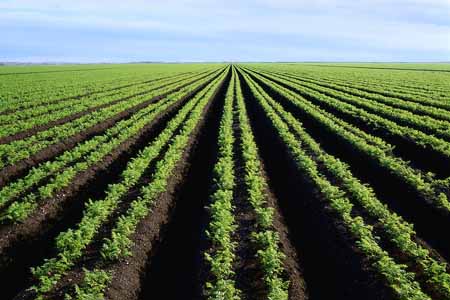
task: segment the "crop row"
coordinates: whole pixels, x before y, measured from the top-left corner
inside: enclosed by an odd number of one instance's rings
[[[372,227],[366,224],[361,216],[355,216],[354,205],[351,201],[356,197],[371,213],[383,218],[384,226],[392,225],[386,229],[394,240],[397,240],[400,245],[405,242],[405,236],[410,238],[411,231],[404,231],[405,227],[410,228],[399,217],[389,212],[374,196],[370,189],[361,184],[353,177],[343,163],[332,157],[323,153],[320,148],[303,130],[300,123],[267,95],[248,75],[243,74],[248,85],[287,147],[297,167],[310,181],[315,186],[317,191],[336,213],[349,232],[357,239],[356,246],[367,255],[372,264],[373,268],[383,275],[400,299],[431,299],[422,290],[417,281],[414,280],[414,274],[406,270],[405,266],[397,263],[389,255],[378,243]],[[437,289],[444,291],[448,286],[448,276],[445,272],[445,265],[441,266],[428,256],[424,256],[422,263],[426,262],[429,269],[429,275],[434,275],[436,270],[440,270],[437,275],[429,280],[437,284]],[[321,170],[325,166],[326,170],[342,181],[342,187],[334,184],[325,176]],[[409,248],[405,250],[412,255],[425,250],[415,245],[409,238]]]
[[[212,277],[206,284],[206,294],[209,299],[242,299],[246,297],[241,290],[237,289],[235,284],[237,256],[236,252],[238,244],[243,242],[245,237],[237,237],[236,232],[245,232],[250,235],[251,243],[245,246],[254,248],[258,263],[262,273],[262,278],[253,278],[264,282],[268,299],[288,299],[289,282],[285,278],[284,260],[285,256],[279,247],[279,235],[274,227],[273,210],[268,203],[267,183],[263,175],[257,147],[252,132],[246,110],[243,96],[235,68],[226,96],[218,138],[218,159],[214,167],[214,190],[209,208],[210,221],[208,225],[207,234],[210,245],[205,253],[205,257]],[[242,206],[236,208],[236,196],[237,181],[236,176],[243,178],[244,202],[248,203],[252,213],[255,217],[255,224],[248,232],[239,227],[244,225],[238,223],[235,218]],[[243,165],[242,169],[237,167],[237,156],[242,157]],[[239,146],[234,150],[236,139]]]
[[[4,291],[6,299],[73,299],[144,299],[173,286],[176,291],[168,291],[167,298],[240,299],[293,299],[324,298],[420,300],[450,299],[450,243],[443,233],[450,222],[450,173],[446,167],[450,165],[449,105],[445,100],[447,72],[374,68],[363,65],[334,66],[283,63],[279,64],[148,66],[112,66],[89,69],[70,67],[55,70],[43,68],[39,74],[0,74],[11,85],[0,92],[6,103],[0,107],[0,280],[8,282]],[[20,84],[28,85],[23,91],[14,93]]]
[[[216,66],[202,66],[196,67],[191,65],[187,65],[183,67],[154,65],[150,68],[139,66],[133,66],[118,68],[81,72],[60,72],[44,74],[13,75],[2,76],[2,80],[0,84],[0,96],[2,100],[0,107],[0,113],[10,113],[17,109],[21,109],[55,103],[61,101],[74,99],[92,94],[105,92],[116,89],[118,87],[125,87],[150,81],[154,78],[175,76],[183,73],[187,75],[192,72],[210,70],[214,69]]]
[[[68,116],[72,114],[78,113],[90,108],[94,108],[111,102],[111,101],[123,99],[139,92],[145,92],[145,88],[148,87],[150,82],[157,82],[170,83],[173,81],[179,80],[192,75],[178,74],[179,75],[168,77],[158,77],[152,80],[134,85],[121,86],[105,92],[101,92],[79,97],[75,99],[68,99],[50,104],[46,103],[43,105],[20,109],[20,113],[18,112],[0,115],[0,123],[2,125],[2,133],[8,128],[7,124],[18,126],[18,124],[25,125],[24,129],[30,128],[39,124],[44,124],[50,121]],[[18,122],[13,124],[12,122]]]
[[[101,161],[119,145],[128,139],[137,135],[144,127],[170,107],[186,97],[191,90],[214,77],[218,73],[214,73],[201,81],[193,83],[177,91],[167,95],[166,100],[157,102],[148,106],[132,116],[131,118],[118,123],[103,134],[95,137],[62,154],[61,156],[52,161],[47,162],[33,169],[23,178],[11,183],[0,190],[1,199],[0,204],[0,208],[10,204],[2,214],[2,218],[15,222],[24,220],[37,206],[41,202],[51,198],[59,191],[71,184],[74,178],[92,165]],[[35,192],[31,192],[26,193],[31,187],[38,184],[47,177],[47,183],[39,186]],[[24,197],[19,197],[25,193]]]
[[[234,156],[233,147],[235,138],[233,132],[233,109],[235,82],[235,74],[233,73],[225,97],[222,118],[220,124],[218,136],[218,157],[213,169],[214,177],[214,191],[210,197],[209,214],[209,221],[206,233],[210,246],[205,253],[205,257],[212,277],[206,284],[206,294],[209,299],[240,299],[241,291],[236,288],[234,278],[235,274],[234,267],[236,256],[236,241],[233,240],[233,234],[236,230],[237,226],[234,215],[234,209],[233,200],[235,184]]]
[[[348,94],[355,96],[380,102],[395,107],[407,110],[415,113],[427,115],[439,119],[450,121],[448,114],[450,107],[446,102],[440,101],[434,101],[430,100],[424,101],[420,99],[406,100],[399,98],[385,96],[377,93],[376,89],[369,92],[358,89],[348,84],[346,85],[333,82],[325,82],[321,79],[300,77],[287,73],[273,72],[273,73],[285,78],[294,80],[299,83],[307,83],[336,90]]]
[[[160,90],[165,87],[171,88],[178,83],[184,84],[188,80],[190,81],[202,78],[207,75],[203,75],[195,76],[191,76],[185,77],[180,80],[167,79],[153,82],[149,89],[144,86],[129,87],[121,91],[116,91],[107,95],[96,95],[96,97],[100,97],[101,100],[89,97],[83,101],[78,107],[76,104],[68,106],[63,110],[53,111],[49,114],[41,115],[29,119],[21,120],[5,125],[3,125],[0,131],[0,139],[12,135],[25,132],[29,129],[33,129],[37,128],[39,132],[39,126],[44,126],[44,129],[54,122],[58,125],[66,123],[101,109],[121,102],[128,101],[134,97],[143,96],[148,94],[155,90]]]
[[[378,115],[382,117],[404,126],[408,126],[436,136],[445,140],[449,140],[450,134],[448,131],[450,124],[446,118],[448,115],[448,111],[444,111],[437,115],[429,116],[424,114],[426,111],[429,115],[431,113],[429,108],[415,109],[418,111],[412,112],[407,109],[411,108],[410,102],[399,109],[394,106],[399,106],[401,102],[396,100],[391,99],[383,101],[372,100],[368,98],[344,93],[332,88],[325,87],[303,82],[295,81],[293,82],[300,86],[309,88],[313,90],[334,98],[343,102],[348,103],[364,110]],[[291,82],[293,79],[287,79],[287,82]]]
[[[415,102],[419,101],[425,103],[429,101],[437,106],[441,105],[448,108],[448,104],[444,102],[446,101],[449,88],[445,83],[445,79],[448,75],[444,74],[426,73],[415,73],[405,72],[395,73],[388,71],[375,71],[360,70],[353,72],[355,70],[350,70],[331,68],[317,68],[301,70],[303,68],[281,68],[277,66],[274,70],[279,71],[287,71],[291,74],[295,74],[303,78],[318,79],[322,82],[335,83],[352,88],[367,92],[405,100]]]
[[[377,219],[379,227],[383,228],[383,230],[389,238],[402,252],[406,256],[415,263],[415,268],[420,268],[426,277],[425,280],[428,284],[434,285],[429,289],[436,289],[445,297],[450,297],[450,274],[447,273],[447,266],[439,261],[434,259],[429,251],[414,241],[415,233],[411,225],[406,222],[399,216],[393,213],[377,199],[374,193],[370,187],[362,184],[358,179],[353,176],[346,165],[332,156],[327,154],[321,149],[319,144],[305,132],[300,122],[288,113],[284,112],[283,108],[276,102],[272,102],[273,107],[284,117],[285,121],[297,135],[300,142],[302,142],[310,155],[315,158],[318,164],[323,166],[323,172],[327,172],[333,176],[333,180],[339,183],[351,198],[358,202],[367,212],[372,217]]]
[[[349,144],[357,151],[364,154],[368,159],[372,160],[377,164],[387,169],[390,173],[395,175],[405,182],[425,199],[434,203],[438,207],[449,210],[450,206],[446,195],[435,188],[432,178],[428,178],[425,174],[409,166],[407,162],[395,156],[391,152],[392,146],[387,145],[381,146],[383,142],[379,140],[377,144],[372,143],[376,139],[370,135],[354,134],[349,128],[351,125],[314,105],[299,95],[276,83],[277,81],[282,83],[282,79],[276,78],[276,82],[271,82],[261,76],[255,75],[255,78],[266,84],[273,91],[277,94],[285,98],[298,108],[316,120],[318,123],[327,128],[327,131],[338,136]]]
[[[258,148],[253,135],[246,109],[240,83],[241,82],[237,81],[236,88],[236,104],[238,117],[240,128],[240,149],[244,162],[245,174],[244,178],[248,200],[256,214],[256,229],[253,233],[253,237],[255,241],[257,250],[257,256],[260,262],[263,273],[263,279],[268,291],[267,296],[268,299],[289,299],[288,290],[290,283],[285,278],[285,268],[284,263],[285,255],[280,248],[279,235],[274,226],[274,208],[269,205],[268,200],[268,184],[262,170],[263,170],[258,152]]]
[[[205,94],[199,96],[199,102],[195,109],[191,112],[189,119],[185,121],[177,136],[173,138],[170,146],[162,159],[157,162],[149,185],[145,186],[141,189],[141,196],[131,203],[129,210],[118,221],[112,231],[111,238],[106,240],[102,247],[101,253],[104,258],[111,260],[115,260],[132,255],[130,249],[133,245],[132,236],[139,222],[148,215],[151,206],[161,193],[163,193],[174,171],[176,166],[182,158],[185,148],[191,137],[192,132],[194,131],[203,115],[204,109],[207,104],[214,96],[226,75],[226,71],[208,87]]]
[[[156,84],[154,88],[149,92],[112,105],[93,112],[71,121],[58,126],[52,127],[22,140],[13,141],[7,144],[0,145],[0,166],[3,167],[14,164],[21,160],[25,159],[43,149],[89,128],[121,112],[146,102],[151,101],[159,100],[171,93],[176,91],[195,80],[188,78],[180,82],[160,87]]]
[[[122,174],[119,182],[109,186],[105,199],[89,202],[82,220],[77,227],[60,234],[57,239],[58,257],[49,260],[43,265],[33,270],[34,275],[39,279],[39,285],[32,287],[42,298],[77,261],[83,255],[83,251],[86,247],[92,241],[100,227],[114,211],[127,191],[135,186],[150,164],[162,153],[162,158],[156,162],[155,168],[152,173],[150,182],[140,188],[140,195],[129,204],[129,208],[118,218],[111,231],[110,237],[105,239],[101,248],[101,257],[106,260],[114,260],[131,255],[130,249],[133,245],[132,236],[140,220],[148,215],[153,203],[165,189],[177,164],[182,157],[186,144],[202,115],[203,110],[225,75],[223,72],[183,107],[154,141],[149,145],[135,158],[131,160]],[[75,294],[96,295],[102,292],[97,289],[83,290],[82,286],[90,286],[86,283],[75,289]],[[99,273],[103,274],[102,278],[110,280],[112,274],[104,273],[94,270],[86,270],[85,282]],[[160,152],[168,143],[167,149],[164,153]]]

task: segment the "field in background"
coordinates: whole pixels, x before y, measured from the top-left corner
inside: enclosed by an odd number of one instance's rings
[[[302,63],[212,64],[127,64],[35,66],[0,66],[0,276],[3,299],[342,299],[400,299],[405,300],[450,299],[450,239],[445,236],[450,225],[450,64],[364,63]]]

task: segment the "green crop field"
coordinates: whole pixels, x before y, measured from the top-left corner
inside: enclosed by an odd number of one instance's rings
[[[450,299],[450,238],[446,237],[450,224],[450,64],[368,63],[106,64],[17,66],[0,66],[0,259],[1,299],[128,300],[144,299],[277,300],[299,299],[430,300]]]

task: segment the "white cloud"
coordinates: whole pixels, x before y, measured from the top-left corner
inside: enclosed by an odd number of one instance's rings
[[[375,53],[379,51],[409,51],[424,52],[425,56],[437,52],[450,52],[450,0],[376,0],[358,1],[318,0],[314,1],[300,0],[276,0],[246,1],[232,0],[226,1],[188,0],[155,0],[151,1],[139,0],[95,0],[64,1],[58,0],[8,0],[0,2],[0,31],[2,27],[9,28],[15,24],[27,24],[43,26],[48,28],[99,29],[106,31],[127,33],[148,32],[150,38],[152,33],[192,36],[230,42],[237,35],[248,37],[249,43],[270,44],[270,38],[274,36],[283,36],[285,43],[277,48],[298,52],[302,39],[310,40],[319,39],[335,46],[356,45],[367,53]],[[314,45],[303,44],[304,52],[314,51]],[[229,47],[239,47],[228,42]]]

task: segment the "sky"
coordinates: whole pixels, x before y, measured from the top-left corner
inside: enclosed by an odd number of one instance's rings
[[[83,63],[104,62],[169,61],[416,61],[421,62],[450,61],[450,0],[259,0],[231,0],[225,1],[203,0],[119,0],[0,0],[0,61],[17,62],[79,62]]]

